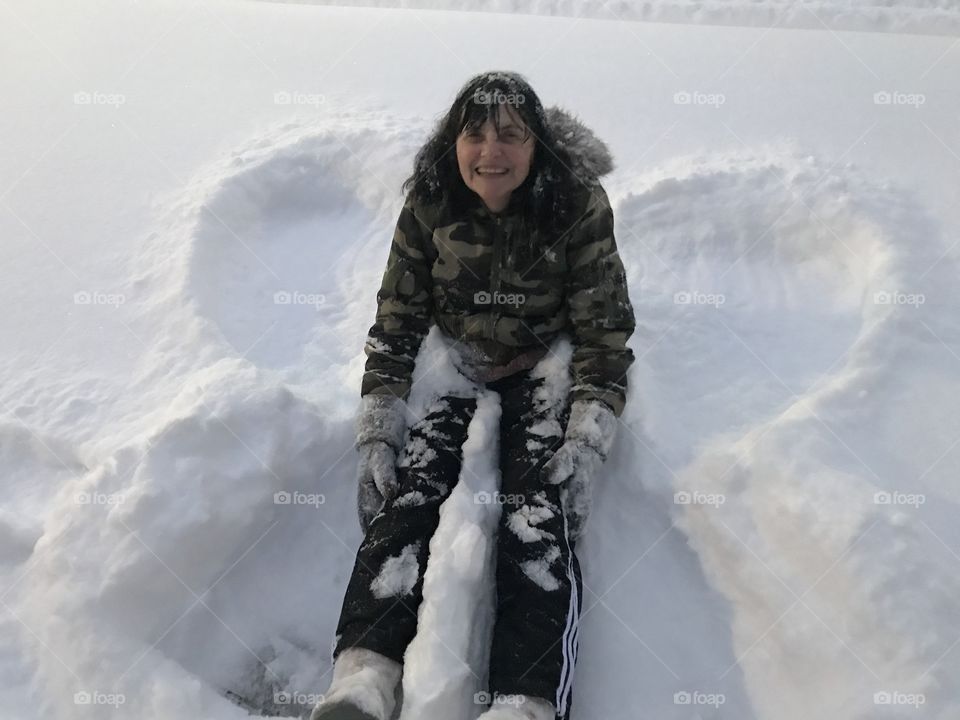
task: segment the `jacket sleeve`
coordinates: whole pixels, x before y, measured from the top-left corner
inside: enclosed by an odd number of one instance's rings
[[[431,242],[429,229],[423,223],[423,218],[417,213],[411,192],[407,197],[399,215],[377,299],[376,319],[369,332],[363,349],[367,357],[361,388],[361,396],[372,394],[390,394],[405,400],[409,395],[416,356],[432,321],[432,286],[431,263],[426,251],[427,243]]]
[[[635,316],[629,297],[625,272],[615,242],[613,212],[604,189],[597,183],[592,189],[585,212],[574,229],[567,248],[569,275],[567,286],[567,308],[574,348],[572,362],[573,386],[571,390],[571,401],[593,399],[606,403],[619,418],[625,406],[627,387],[627,372],[635,357],[626,342],[635,330]]]

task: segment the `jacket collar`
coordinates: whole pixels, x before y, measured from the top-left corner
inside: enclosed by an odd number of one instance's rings
[[[519,195],[513,192],[506,208],[499,212],[495,213],[488,209],[481,198],[476,193],[470,192],[470,211],[477,217],[490,220],[497,219],[505,220],[509,218],[513,218],[520,214],[521,206]]]

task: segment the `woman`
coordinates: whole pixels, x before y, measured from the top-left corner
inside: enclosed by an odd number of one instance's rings
[[[626,398],[626,372],[635,358],[626,344],[634,329],[634,315],[614,238],[612,210],[598,178],[613,169],[608,149],[586,127],[556,107],[547,112],[526,80],[516,73],[496,72],[476,76],[464,86],[417,156],[378,295],[378,312],[364,348],[367,356],[357,428],[359,454],[358,507],[364,535],[338,624],[333,684],[310,720],[387,720],[393,711],[404,651],[415,633],[429,540],[438,525],[439,507],[458,479],[467,425],[476,407],[476,398],[443,397],[407,432],[404,409],[419,348],[433,322],[452,343],[457,368],[468,378],[501,395],[500,487],[504,502],[497,540],[497,611],[488,682],[495,697],[512,695],[516,703],[494,703],[482,720],[550,720],[568,717],[582,585],[574,547],[589,514],[591,481],[609,452]],[[544,379],[533,370],[560,334],[573,342],[570,397],[551,405],[537,392]],[[416,583],[383,582],[385,562],[408,559],[416,569]]]

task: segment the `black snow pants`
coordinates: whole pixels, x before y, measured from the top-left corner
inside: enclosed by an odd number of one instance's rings
[[[561,509],[558,486],[541,483],[539,470],[562,443],[570,409],[566,399],[551,408],[536,391],[543,380],[532,377],[526,370],[485,385],[501,395],[500,455],[502,512],[498,530],[496,572],[497,604],[489,671],[490,694],[535,696],[549,700],[557,709],[557,718],[568,719],[577,650],[582,590],[581,572]],[[360,548],[343,603],[333,655],[348,647],[364,647],[401,662],[405,649],[415,634],[430,540],[439,523],[439,507],[458,481],[467,429],[476,408],[476,398],[445,397],[432,404],[423,420],[413,425],[397,466],[399,492],[372,520]],[[409,569],[398,574],[402,581],[385,584],[377,579],[388,561]]]

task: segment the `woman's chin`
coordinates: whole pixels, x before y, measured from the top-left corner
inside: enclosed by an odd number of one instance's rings
[[[501,185],[488,185],[478,184],[471,189],[489,206],[498,204],[506,198],[508,200],[512,189]]]

